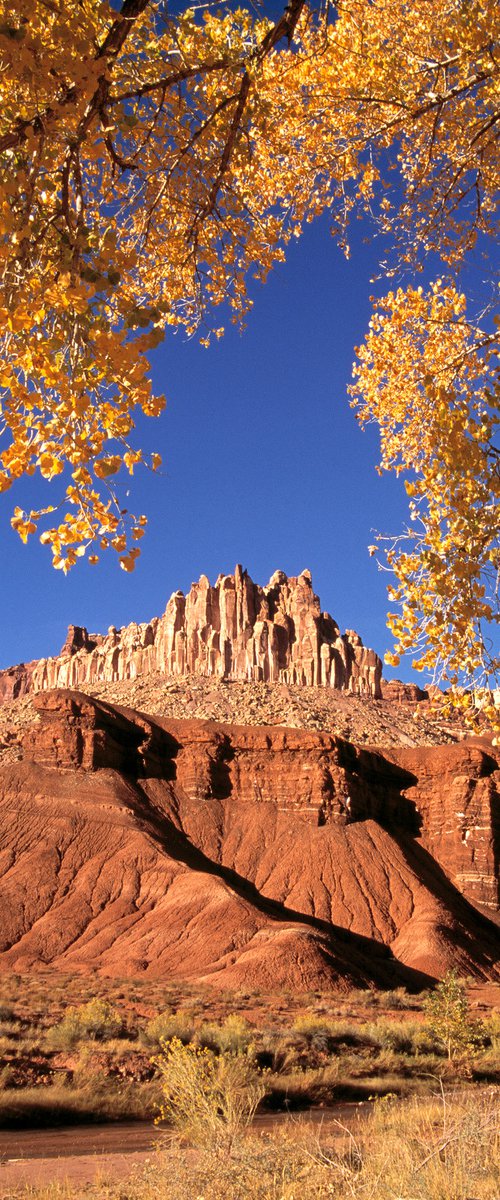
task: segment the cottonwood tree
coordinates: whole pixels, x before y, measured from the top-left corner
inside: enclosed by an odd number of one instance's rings
[[[465,985],[455,970],[450,970],[424,1001],[424,1010],[430,1032],[442,1045],[449,1061],[458,1056],[468,1056],[486,1042],[486,1032],[483,1023],[471,1016]]]
[[[399,607],[387,620],[397,639],[395,652],[385,657],[396,666],[402,653],[417,651],[413,666],[430,671],[436,681],[450,681],[465,713],[472,713],[477,699],[460,690],[466,681],[482,691],[482,706],[492,720],[496,709],[488,698],[488,688],[498,668],[498,652],[495,648],[494,627],[498,624],[500,449],[495,443],[500,398],[494,378],[496,333],[481,328],[466,316],[466,299],[453,282],[438,281],[427,291],[413,287],[390,294],[380,303],[354,369],[361,421],[376,420],[381,434],[381,467],[405,474],[411,517],[405,533],[378,542],[370,551],[386,547],[386,564],[396,578],[388,593]]]
[[[498,179],[499,75],[497,0],[354,0],[317,10],[292,0],[275,22],[241,9],[189,9],[175,18],[155,0],[124,0],[119,6],[96,0],[5,0],[0,5],[0,272],[2,449],[0,453],[0,488],[36,471],[49,481],[60,475],[61,494],[50,508],[14,512],[13,524],[23,539],[41,529],[56,567],[67,570],[80,556],[113,546],[125,570],[133,568],[146,519],[122,511],[115,481],[120,468],[131,473],[144,456],[128,444],[136,410],[157,416],[165,401],[151,391],[148,355],[170,326],[209,339],[222,333],[215,310],[221,305],[240,321],[248,310],[247,276],[265,277],[306,223],[327,210],[342,248],[346,249],[350,215],[367,213],[378,223],[388,254],[381,273],[398,277],[399,286],[377,303],[365,343],[358,352],[352,396],[361,420],[379,422],[382,441],[381,466],[404,474],[412,503],[406,541],[390,544],[388,556],[400,609],[391,619],[401,650],[421,645],[421,665],[447,671],[455,680],[492,671],[485,630],[497,619],[499,455],[494,440],[499,406],[493,359],[495,332],[489,313],[468,313],[459,271],[495,231]],[[429,260],[439,265],[434,283],[417,288],[415,275]]]

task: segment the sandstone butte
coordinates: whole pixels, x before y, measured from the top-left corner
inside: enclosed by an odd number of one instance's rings
[[[163,677],[182,677],[188,674],[229,679],[324,686],[374,698],[380,697],[382,664],[375,651],[365,648],[359,635],[349,630],[342,635],[334,619],[321,609],[319,598],[314,593],[309,570],[290,578],[277,570],[265,588],[255,584],[238,564],[233,575],[219,576],[214,587],[203,574],[186,596],[179,590],[171,596],[163,616],[142,624],[132,624],[119,630],[111,626],[107,635],[89,634],[85,628],[71,625],[60,655],[0,671],[0,701],[55,687],[82,688],[159,673]]]
[[[394,746],[387,750],[362,748],[328,732],[153,717],[69,690],[42,690],[32,698],[39,718],[25,733],[20,760],[0,764],[0,969],[26,971],[45,965],[67,972],[92,969],[107,975],[141,975],[201,982],[228,988],[344,989],[352,985],[421,987],[453,966],[478,980],[499,980],[498,931],[492,920],[498,900],[500,758],[485,739],[438,746]],[[311,584],[297,582],[307,596]]]

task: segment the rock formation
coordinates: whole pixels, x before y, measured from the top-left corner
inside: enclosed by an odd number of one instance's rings
[[[96,969],[106,974],[139,974],[207,981],[220,986],[305,989],[368,984],[420,986],[452,966],[481,979],[498,978],[498,930],[472,907],[456,886],[494,905],[498,886],[498,790],[500,763],[496,752],[481,743],[372,752],[323,732],[154,718],[66,690],[36,696],[40,722],[26,733],[23,761],[0,766],[0,969],[28,970],[45,962],[63,970]]]
[[[4,670],[0,671],[0,704],[20,698],[34,690],[32,683],[32,679],[34,671],[38,664],[36,660],[28,664],[23,663]]]
[[[172,595],[163,616],[145,624],[132,624],[119,630],[111,626],[107,635],[88,634],[87,629],[71,625],[61,655],[0,673],[0,699],[9,699],[27,692],[57,687],[83,688],[105,682],[132,679],[155,672],[167,677],[195,674],[231,679],[321,685],[376,698],[380,697],[381,663],[374,651],[364,647],[361,638],[351,630],[342,635],[331,615],[322,611],[308,571],[290,579],[282,572],[275,572],[266,588],[254,584],[247,572],[237,565],[234,575],[220,576],[213,587],[203,574],[186,596],[180,590]]]
[[[429,699],[429,691],[419,688],[417,684],[403,682],[398,679],[388,681],[383,679],[381,681],[381,695],[383,699],[399,705],[414,704],[418,704]]]

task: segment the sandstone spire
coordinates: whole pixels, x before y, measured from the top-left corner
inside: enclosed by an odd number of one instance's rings
[[[86,629],[71,625],[60,656],[41,660],[23,669],[27,678],[17,682],[18,692],[58,687],[81,688],[103,681],[112,682],[157,672],[168,677],[194,674],[239,680],[267,681],[330,687],[379,698],[382,663],[374,651],[364,647],[360,636],[349,630],[343,636],[330,614],[322,611],[318,596],[313,591],[311,573],[306,570],[294,578],[276,570],[266,587],[255,585],[246,571],[238,564],[233,575],[220,575],[213,587],[204,574],[185,596],[180,590],[170,596],[164,615],[146,624],[132,624],[118,630],[111,626],[107,635],[89,635]],[[13,679],[12,671],[0,674],[0,694],[7,698]]]

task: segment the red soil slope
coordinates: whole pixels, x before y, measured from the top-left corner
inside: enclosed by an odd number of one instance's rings
[[[23,761],[0,766],[0,967],[21,970],[47,962],[62,970],[93,968],[110,975],[139,973],[210,981],[221,986],[313,988],[364,984],[417,986],[454,965],[479,979],[499,978],[497,929],[468,903],[459,888],[494,905],[499,835],[492,816],[498,803],[499,764],[489,747],[478,745],[391,749],[390,755],[358,748],[325,733],[152,718],[62,690],[37,696],[40,724],[26,733]]]

